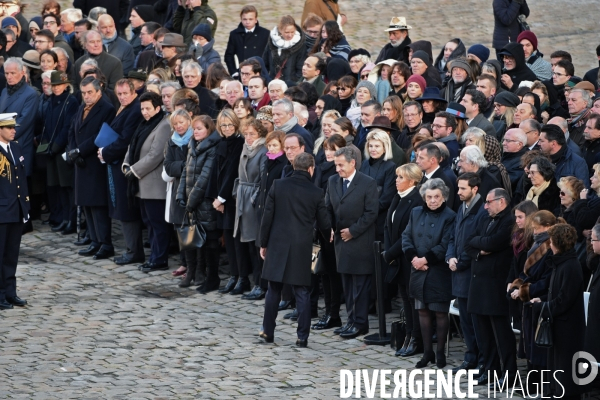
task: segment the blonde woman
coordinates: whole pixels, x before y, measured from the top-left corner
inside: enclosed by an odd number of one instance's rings
[[[315,156],[315,161],[317,165],[319,165],[327,160],[326,159],[323,147],[323,142],[333,134],[332,126],[341,116],[339,112],[335,110],[329,110],[322,113],[321,124],[321,132],[319,137],[315,142],[313,153]]]

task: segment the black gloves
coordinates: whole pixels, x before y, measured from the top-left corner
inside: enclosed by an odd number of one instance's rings
[[[124,169],[125,169],[124,174],[125,178],[130,181],[133,181],[138,178],[135,176],[133,172],[129,166],[125,166]]]
[[[62,149],[56,143],[52,143],[50,147],[50,152],[51,156],[54,156],[59,154],[62,153]]]
[[[79,150],[80,149],[75,149],[68,152],[68,159],[69,159],[76,165],[80,168],[84,168],[86,166],[85,161],[81,156]]]

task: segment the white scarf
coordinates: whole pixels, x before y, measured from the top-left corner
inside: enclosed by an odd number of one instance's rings
[[[301,36],[297,29],[291,41],[287,41],[283,39],[279,32],[278,27],[274,27],[270,33],[271,39],[273,43],[278,49],[278,55],[281,55],[282,50],[291,48],[301,40]]]

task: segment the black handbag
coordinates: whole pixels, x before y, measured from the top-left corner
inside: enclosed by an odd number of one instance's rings
[[[544,347],[548,348],[553,346],[552,325],[552,318],[550,310],[549,302],[544,302],[542,308],[538,321],[536,330],[535,335],[535,344],[540,347]],[[548,315],[546,318],[544,315],[544,310],[548,307]]]
[[[390,347],[395,350],[402,348],[406,335],[406,325],[404,320],[399,320],[391,322],[391,330]]]
[[[192,223],[192,218],[190,218],[190,214],[186,213],[187,221],[189,224],[185,226],[186,219],[185,217],[180,227],[176,229],[177,236],[179,244],[180,251],[192,250],[197,248],[201,248],[205,244],[206,240],[206,233],[204,229],[200,223]]]
[[[311,272],[316,275],[320,275],[325,273],[325,269],[323,264],[321,261],[321,248],[320,244],[314,243],[313,242],[312,255]]]

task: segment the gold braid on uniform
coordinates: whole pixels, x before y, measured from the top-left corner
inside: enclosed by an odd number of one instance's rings
[[[9,183],[12,183],[11,166],[11,165],[7,157],[0,153],[0,177],[9,179]]]

